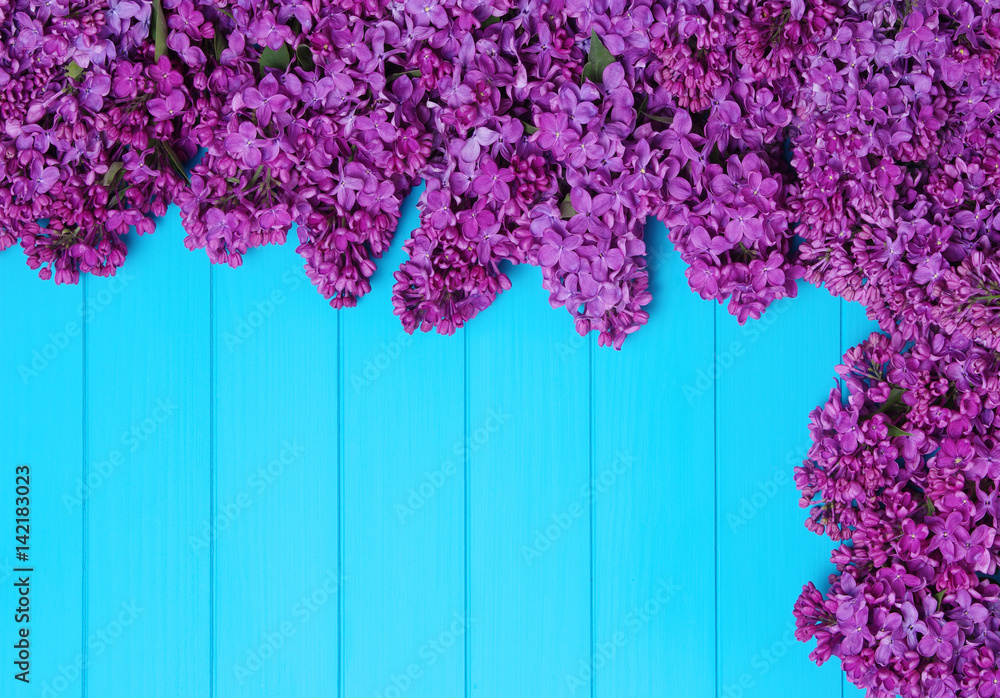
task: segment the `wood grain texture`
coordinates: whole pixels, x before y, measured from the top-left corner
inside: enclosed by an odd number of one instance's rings
[[[123,695],[181,695],[193,698],[209,695],[210,639],[210,567],[208,558],[192,555],[187,535],[210,515],[210,269],[207,257],[184,250],[176,207],[154,235],[130,239],[128,277],[87,280],[87,300],[102,308],[86,326],[86,378],[87,470],[94,483],[88,498],[87,632],[99,640],[88,644],[85,696]]]
[[[392,250],[381,262],[372,293],[343,314],[343,361],[345,534],[344,679],[343,695],[388,698],[406,696],[462,696],[465,682],[465,588],[464,475],[463,458],[465,402],[463,336],[406,335],[391,310],[392,273],[405,258],[401,245],[418,224],[415,205],[419,191],[410,195]]]
[[[0,378],[0,512],[11,521],[14,464],[24,461],[34,466],[33,552],[38,563],[33,687],[27,692],[0,675],[0,696],[36,696],[81,657],[86,678],[64,679],[47,695],[112,698],[140,696],[394,698],[618,697],[676,695],[710,698],[859,695],[843,682],[837,661],[818,669],[807,658],[809,647],[790,640],[791,607],[804,582],[826,580],[831,543],[805,530],[791,471],[809,446],[808,413],[828,396],[841,353],[873,329],[860,308],[810,287],[742,328],[722,309],[692,295],[661,225],[648,230],[654,299],[650,322],[617,353],[577,336],[567,312],[550,308],[537,268],[512,269],[513,288],[455,336],[405,335],[391,309],[392,272],[405,257],[401,246],[416,225],[415,194],[407,201],[399,235],[357,308],[333,311],[305,278],[294,244],[255,250],[241,269],[210,268],[203,252],[187,252],[175,208],[152,237],[130,239],[130,260],[117,280],[88,278],[86,286],[58,287],[34,277],[17,249],[0,254],[0,359],[6,370]],[[18,371],[38,350],[45,366],[25,381]],[[78,481],[91,477],[93,487],[73,506]],[[0,599],[10,609],[12,586],[3,582]],[[13,546],[0,549],[3,578]],[[4,635],[5,667],[14,657]]]
[[[653,317],[648,325],[629,339],[620,353],[597,350],[594,356],[595,459],[593,500],[595,509],[594,552],[596,602],[595,645],[596,695],[611,697],[672,695],[680,676],[689,695],[714,696],[716,651],[715,579],[715,464],[713,448],[705,447],[716,419],[712,362],[715,338],[713,307],[689,291],[683,272],[684,265],[670,246],[663,226],[654,222],[647,227],[646,240],[649,251]]]
[[[5,534],[0,554],[0,600],[3,610],[1,694],[10,698],[33,697],[46,685],[63,697],[81,697],[80,668],[84,643],[83,594],[84,557],[83,526],[83,471],[84,287],[67,288],[40,281],[35,272],[27,268],[19,248],[0,253],[0,367],[0,461],[3,469],[0,479],[0,513]],[[32,656],[29,686],[14,680],[15,638],[14,608],[18,597],[14,567],[30,567],[30,640]],[[29,559],[24,566],[15,557],[16,465],[30,465]]]
[[[591,499],[584,494],[591,485],[591,342],[578,340],[566,311],[550,309],[538,269],[519,267],[509,273],[514,286],[468,327],[469,415],[469,526],[471,642],[470,646],[471,694],[485,698],[525,695],[561,696],[590,694],[591,678],[584,675],[581,686],[568,686],[566,678],[592,656]]]
[[[284,247],[253,250],[240,269],[216,268],[214,276],[215,455],[216,475],[214,516],[197,530],[188,550],[205,560],[215,552],[215,681],[219,698],[278,695],[323,697],[337,695],[339,642],[338,621],[342,589],[339,535],[340,500],[338,316],[316,292],[303,270],[292,240]]]
[[[804,512],[799,507],[791,469],[803,460],[808,448],[808,413],[825,400],[834,384],[833,369],[840,357],[840,302],[821,289],[803,286],[797,299],[778,301],[758,322],[740,326],[722,307],[716,310],[717,333],[716,362],[718,366],[716,442],[718,482],[716,507],[719,533],[717,595],[719,654],[719,695],[728,698],[780,696],[792,686],[809,686],[809,693],[820,698],[840,698],[841,674],[834,662],[818,669],[807,660],[809,647],[795,640],[792,606],[807,580],[823,581],[831,569],[828,556],[833,544],[803,528]]]

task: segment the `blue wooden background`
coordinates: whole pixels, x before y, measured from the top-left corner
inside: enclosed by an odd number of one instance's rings
[[[827,578],[830,543],[804,530],[791,470],[808,449],[808,412],[827,398],[841,352],[871,331],[862,309],[809,286],[747,326],[690,292],[662,225],[648,228],[654,299],[650,322],[617,353],[577,336],[565,311],[550,309],[538,269],[515,268],[512,289],[456,336],[405,335],[391,310],[392,272],[403,258],[402,242],[417,223],[412,196],[397,239],[358,308],[334,312],[309,284],[292,244],[252,252],[241,269],[212,268],[203,252],[187,252],[175,208],[153,236],[130,239],[129,261],[119,276],[62,288],[37,279],[18,249],[0,254],[0,491],[4,527],[14,528],[14,465],[32,465],[31,686],[13,681],[14,533],[0,546],[2,623],[0,695],[7,697],[248,697],[453,698],[686,696],[727,698],[861,695],[843,681],[836,661],[818,669],[793,637],[792,605],[803,583]]]

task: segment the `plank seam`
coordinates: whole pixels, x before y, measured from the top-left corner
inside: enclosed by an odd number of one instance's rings
[[[589,496],[590,512],[589,530],[590,566],[590,659],[593,670],[590,693],[592,698],[596,698],[597,692],[597,664],[596,631],[595,627],[596,619],[596,571],[595,548],[596,506],[596,497]],[[595,492],[595,417],[594,386],[594,342],[592,336],[588,344],[588,362],[589,382],[588,386],[589,416],[589,471],[588,476],[590,492]]]
[[[216,379],[215,310],[214,267],[209,265],[209,359],[210,381],[209,395],[210,407],[209,453],[210,473],[210,515],[209,522],[215,522],[217,509],[217,478],[216,425],[217,414],[216,401]],[[209,557],[210,563],[209,626],[210,643],[209,648],[209,697],[214,698],[217,694],[217,656],[216,652],[217,632],[216,603],[216,535],[211,535],[210,540],[210,550]]]
[[[344,625],[344,609],[345,605],[344,594],[345,578],[343,562],[344,534],[344,479],[345,475],[344,460],[344,413],[343,409],[344,397],[343,375],[344,371],[344,359],[342,323],[342,309],[337,309],[337,389],[338,457],[337,497],[338,517],[337,562],[339,579],[337,589],[337,632],[338,642],[337,679],[338,683],[337,694],[339,698],[343,698],[345,690]]]
[[[471,698],[471,636],[472,630],[469,621],[471,617],[470,569],[471,563],[470,528],[471,513],[470,508],[470,487],[469,420],[470,422],[468,328],[463,329],[463,396],[464,400],[463,429],[463,457],[464,483],[463,498],[464,520],[463,542],[464,550],[464,575],[463,586],[465,622],[469,630],[465,633],[464,662],[464,696]]]
[[[719,698],[721,678],[720,669],[719,603],[719,532],[718,528],[719,504],[719,458],[718,454],[719,424],[718,377],[713,379],[713,458],[714,462],[713,483],[714,496],[713,500],[714,550],[715,569],[714,573],[715,609],[714,613],[715,637],[715,695]],[[713,365],[718,359],[718,308],[713,305]]]
[[[87,698],[87,671],[89,659],[87,636],[89,631],[89,515],[88,496],[83,496],[81,507],[82,547],[82,565],[81,594],[82,618],[81,626],[82,664],[80,671],[81,679],[81,697]],[[82,388],[81,392],[82,406],[82,482],[88,482],[89,474],[88,462],[89,454],[87,383],[88,379],[87,370],[87,276],[82,274],[82,293],[83,299],[81,356],[82,360]]]

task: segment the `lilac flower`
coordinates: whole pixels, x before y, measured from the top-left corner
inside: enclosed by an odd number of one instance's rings
[[[780,254],[774,253],[766,260],[755,260],[750,263],[749,269],[752,280],[752,285],[754,289],[760,291],[770,286],[775,287],[782,286],[785,282],[785,273],[783,269],[785,260]]]
[[[440,28],[448,24],[449,19],[444,7],[438,0],[407,0],[406,9],[409,14],[417,24],[423,26],[432,25]]]
[[[927,633],[918,644],[918,650],[923,657],[936,657],[941,660],[946,661],[950,660],[954,652],[954,641],[958,631],[958,625],[954,622],[941,623],[930,618],[927,624]]]
[[[472,181],[472,191],[478,195],[489,194],[494,199],[502,203],[508,201],[510,197],[510,188],[509,183],[513,181],[515,177],[514,173],[508,168],[501,168],[491,159],[487,159],[480,164],[479,174]]]
[[[941,253],[936,253],[919,265],[915,271],[913,277],[914,281],[923,284],[929,284],[941,278],[944,261]]]
[[[269,125],[273,113],[287,111],[290,106],[290,100],[284,95],[279,92],[279,85],[273,74],[269,74],[264,77],[256,88],[252,87],[247,89],[242,96],[243,102],[247,107],[255,110],[259,124],[265,126]]]
[[[656,190],[662,185],[662,177],[655,174],[656,164],[653,160],[654,154],[651,150],[648,141],[642,139],[637,145],[635,151],[636,159],[634,175],[628,179],[627,186],[645,191]]]
[[[580,258],[576,251],[582,243],[583,239],[580,235],[561,236],[553,230],[549,230],[542,237],[542,245],[538,253],[539,264],[549,267],[556,267],[565,272],[577,272],[580,267]]]
[[[262,159],[260,145],[260,141],[257,137],[258,133],[257,128],[249,122],[241,122],[237,131],[227,135],[223,143],[226,150],[233,158],[238,158],[249,167],[256,167],[260,164]]]
[[[13,193],[24,199],[29,199],[35,195],[47,193],[60,178],[59,168],[44,165],[41,158],[34,158],[31,164],[28,176],[19,182],[15,182]]]
[[[996,464],[984,465],[996,434],[992,415],[968,411],[962,401],[974,395],[993,403],[1000,400],[1000,378],[994,361],[983,361],[991,352],[964,339],[937,334],[921,338],[910,348],[902,332],[889,337],[877,333],[847,353],[837,371],[850,395],[845,403],[837,387],[826,405],[812,413],[813,444],[807,461],[795,473],[804,506],[812,507],[808,526],[837,540],[854,540],[833,553],[839,569],[826,596],[808,584],[795,607],[799,639],[818,639],[813,658],[820,662],[837,653],[851,681],[883,698],[903,685],[919,686],[915,695],[931,695],[944,686],[957,696],[981,695],[983,670],[995,667],[999,639],[990,635],[1000,622],[1000,587],[987,576],[996,573],[1000,552],[996,537],[996,519],[978,499],[1000,471]],[[953,479],[958,472],[969,478],[970,495]],[[867,608],[869,638],[859,624],[861,607]],[[963,381],[966,397],[957,396],[957,381]]]
[[[559,94],[558,105],[570,120],[585,127],[599,112],[597,106],[591,101],[582,99],[581,90],[570,84],[564,84]]]
[[[100,112],[104,105],[104,97],[107,96],[111,88],[111,79],[107,74],[95,72],[91,72],[85,79],[80,87],[78,94],[79,104],[84,107],[95,113]]]
[[[919,641],[920,637],[927,633],[927,629],[926,625],[923,621],[919,620],[920,616],[915,606],[910,601],[904,601],[901,606],[903,621],[901,625],[901,630],[907,642],[907,646],[911,649],[916,649]]]
[[[164,121],[175,118],[180,117],[183,113],[186,106],[186,101],[183,94],[179,89],[170,93],[164,98],[156,98],[152,99],[147,102],[147,108],[151,116],[158,120]]]
[[[754,242],[763,235],[763,226],[757,215],[757,209],[750,206],[742,206],[730,213],[731,217],[725,228],[726,239],[732,243],[737,243],[743,240]]]
[[[568,226],[570,231],[574,233],[581,233],[590,232],[599,238],[606,239],[611,236],[611,231],[607,223],[601,218],[611,209],[612,199],[609,194],[600,194],[593,196],[586,190],[582,188],[575,188],[570,195],[570,200],[576,213],[569,222]]]
[[[842,650],[846,656],[858,654],[866,643],[874,640],[873,636],[867,626],[868,620],[868,609],[862,605],[855,613],[840,621],[838,627],[844,635]]]
[[[111,8],[104,14],[105,22],[112,31],[119,34],[127,27],[127,21],[123,24],[122,20],[129,20],[137,16],[140,12],[140,5],[132,0],[112,0],[109,4]]]
[[[545,112],[538,119],[538,131],[535,135],[537,146],[545,150],[551,150],[556,157],[561,157],[572,142],[578,140],[578,135],[570,127],[567,115],[563,113],[554,114]]]
[[[139,63],[121,62],[117,67],[114,79],[112,85],[112,92],[116,98],[130,97],[136,94],[139,88],[140,80],[142,73],[142,67]]]

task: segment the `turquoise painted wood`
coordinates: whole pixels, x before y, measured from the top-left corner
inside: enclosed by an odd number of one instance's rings
[[[83,695],[101,696],[110,689],[125,695],[161,695],[208,696],[211,664],[211,558],[191,553],[189,533],[211,514],[211,354],[210,331],[210,264],[176,245],[169,235],[134,239],[130,254],[137,264],[125,277],[86,280],[85,299],[104,309],[86,322],[85,353],[84,471],[89,488],[84,508],[84,623],[87,640]],[[37,513],[39,526],[47,525],[44,508]]]
[[[592,644],[592,515],[588,499],[582,494],[591,485],[593,468],[591,377],[592,347],[590,341],[576,342],[569,316],[561,318],[548,308],[538,269],[520,268],[511,271],[512,290],[499,298],[492,309],[467,327],[468,407],[467,437],[468,447],[469,615],[470,625],[468,694],[488,698],[503,698],[514,695],[586,695],[591,692],[592,676],[580,675],[576,685],[567,685],[566,675],[575,673],[580,662],[590,661]]]
[[[391,310],[392,272],[405,257],[401,244],[417,223],[414,194],[407,202],[400,233],[357,308],[333,311],[308,282],[292,243],[248,253],[242,269],[215,268],[183,246],[181,224],[173,208],[154,236],[130,240],[130,258],[120,277],[60,288],[37,279],[16,249],[0,254],[0,504],[4,526],[14,531],[16,465],[31,466],[31,684],[13,680],[14,535],[1,548],[0,695],[14,698],[174,696],[203,697],[457,698],[686,696],[708,698],[859,695],[832,664],[817,669],[791,635],[791,606],[802,584],[826,579],[830,543],[804,530],[791,470],[808,448],[807,413],[829,395],[840,355],[874,329],[861,308],[809,287],[747,326],[691,293],[661,224],[647,228],[654,299],[650,322],[617,353],[577,336],[566,311],[550,309],[536,268],[510,269],[514,287],[465,329],[450,337],[404,334]]]
[[[717,561],[720,573],[716,584],[720,663],[718,678],[721,696],[774,696],[793,686],[810,685],[810,695],[826,698],[841,696],[841,678],[833,663],[818,669],[807,662],[808,648],[795,640],[791,609],[805,579],[824,581],[829,565],[825,554],[830,542],[803,529],[791,470],[804,458],[809,441],[805,438],[809,410],[826,399],[833,383],[831,369],[840,359],[840,302],[821,289],[803,287],[798,298],[780,302],[757,322],[740,327],[731,316],[717,315],[716,445],[718,486],[716,499]]]
[[[392,696],[396,695],[461,696],[464,687],[465,549],[465,467],[463,458],[465,405],[464,336],[406,335],[391,310],[392,272],[405,257],[402,235],[374,277],[373,292],[359,307],[341,311],[343,435],[343,557],[344,591],[342,596],[343,678],[341,690],[320,695]],[[408,231],[417,226],[416,192],[409,198],[401,228]]]
[[[0,603],[3,607],[3,696],[36,696],[46,687],[59,696],[81,696],[86,638],[83,610],[87,552],[83,514],[88,490],[84,474],[84,323],[89,313],[82,286],[69,288],[40,283],[16,249],[0,255],[0,366],[0,460],[3,464],[0,509],[9,533],[0,552]],[[21,464],[29,465],[31,521],[28,565],[35,604],[31,610],[32,686],[16,685],[14,678],[13,624],[17,582],[22,574],[12,572],[21,565],[15,557],[16,469]]]
[[[206,695],[223,698],[284,695],[321,696],[335,690],[339,679],[339,600],[341,591],[339,386],[338,314],[308,298],[312,287],[290,245],[247,255],[242,269],[213,269],[212,310],[214,385],[214,417],[208,424],[214,462],[214,495],[207,491],[214,510],[189,537],[188,553],[215,564],[211,600],[214,610],[212,679],[204,684]]]
[[[594,655],[589,665],[596,672],[596,695],[614,697],[678,695],[680,676],[684,693],[700,696],[716,696],[718,622],[715,598],[717,576],[715,506],[717,482],[714,433],[716,398],[714,387],[715,308],[689,291],[683,272],[685,266],[671,248],[662,224],[649,224],[646,235],[654,297],[649,324],[628,340],[628,350],[612,352],[597,348],[594,355],[595,462],[591,503],[594,514]],[[573,677],[585,671],[575,667]]]

